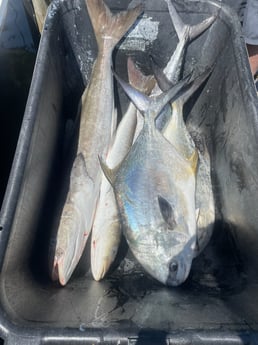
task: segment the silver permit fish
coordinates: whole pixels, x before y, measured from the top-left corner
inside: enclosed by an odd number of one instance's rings
[[[189,79],[181,81],[170,91],[154,98],[150,98],[137,91],[116,76],[125,91],[144,116],[144,125],[138,137],[124,160],[115,169],[110,169],[101,161],[103,171],[113,186],[123,225],[123,230],[130,248],[137,260],[147,272],[162,283],[175,287],[185,281],[188,276],[195,250],[196,240],[195,197],[195,190],[196,170],[198,159],[197,150],[189,160],[184,159],[155,127],[155,119],[167,102],[176,98],[186,86]]]
[[[190,97],[209,76],[211,72],[211,68],[195,79],[189,90],[188,90],[172,104],[172,112],[173,114],[169,122],[162,132],[165,138],[187,159],[191,157],[196,147],[198,148],[199,158],[196,180],[196,193],[195,198],[196,202],[197,230],[197,241],[196,256],[203,250],[208,243],[211,237],[215,220],[215,206],[211,178],[210,157],[206,146],[200,135],[195,132],[195,139],[194,141],[187,128],[183,118],[183,107],[184,105]],[[165,91],[167,89],[162,87]]]
[[[91,269],[94,279],[97,281],[104,278],[115,258],[117,253],[121,238],[122,231],[121,226],[121,222],[117,207],[113,189],[106,177],[103,175],[101,184],[100,195],[97,206],[92,229],[91,248]],[[127,112],[123,117],[116,131],[112,146],[108,153],[106,161],[110,168],[114,168],[124,159],[132,144],[137,123],[136,109],[133,103],[130,103]],[[144,93],[149,94],[154,86],[155,80],[153,76],[145,76],[135,67],[131,58],[128,58],[128,75],[130,84]]]
[[[168,6],[169,13],[174,27],[179,40],[175,50],[164,69],[163,68],[163,72],[167,78],[171,83],[171,85],[175,85],[181,77],[183,65],[185,58],[186,49],[191,42],[203,33],[213,24],[217,17],[217,15],[213,15],[209,17],[201,22],[195,25],[189,25],[184,23],[178,13],[174,6],[171,2],[171,0],[165,0]],[[156,124],[157,128],[161,130],[166,125],[170,118],[171,114],[171,109],[167,106],[157,119]],[[158,84],[157,84],[153,91],[152,95],[157,95],[162,92]],[[155,63],[152,62],[153,71],[159,74],[160,70]],[[151,56],[152,60],[151,61],[153,62],[153,58]]]
[[[200,135],[197,135],[195,130],[196,137],[199,142],[202,141],[198,148],[199,160],[197,171],[196,190],[196,202],[197,234],[197,239],[196,256],[203,250],[208,243],[211,237],[215,220],[215,206],[211,178],[210,156],[204,142],[200,139]],[[168,106],[165,110],[173,115],[166,116],[169,119],[162,130],[164,137],[187,159],[192,156],[196,148],[196,142],[194,141],[187,128],[183,118],[183,109],[184,105],[193,94],[207,79],[210,75],[212,68],[209,68],[192,82],[191,87],[176,100],[172,104],[172,113]],[[163,73],[159,68],[154,67],[154,73],[160,88],[163,92],[169,90],[173,84]]]
[[[171,57],[163,71],[169,80],[175,85],[181,77],[182,70],[182,66],[184,61],[184,57],[188,44],[190,43],[208,29],[216,19],[218,15],[213,15],[209,17],[201,22],[195,25],[189,25],[183,22],[181,18],[170,0],[165,0],[168,6],[169,13],[173,24],[177,34],[179,42],[174,53]]]
[[[82,254],[91,230],[99,192],[102,174],[98,159],[99,155],[106,157],[111,140],[111,134],[114,121],[113,77],[111,71],[113,49],[133,24],[142,11],[141,5],[129,10],[113,15],[103,0],[86,0],[86,4],[94,31],[98,47],[98,55],[93,67],[89,83],[82,97],[82,106],[77,154],[73,164],[68,195],[63,208],[57,233],[57,239],[55,248],[54,261],[52,268],[52,280],[59,280],[61,285],[65,285],[73,272]]]
[[[198,146],[199,158],[199,163],[197,172],[196,189],[196,209],[198,210],[197,227],[197,241],[196,252],[195,256],[198,256],[203,250],[209,242],[212,235],[214,226],[215,218],[215,204],[212,185],[211,174],[211,165],[210,156],[207,148],[205,143],[201,138],[202,144]]]

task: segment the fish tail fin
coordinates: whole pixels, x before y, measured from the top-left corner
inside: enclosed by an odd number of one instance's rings
[[[137,109],[139,109],[141,113],[143,113],[147,110],[150,105],[151,99],[146,95],[142,92],[138,90],[134,87],[130,85],[130,84],[126,82],[116,74],[116,72],[112,69],[114,75],[116,79],[124,91],[130,99],[133,102]]]
[[[166,92],[162,93],[162,94],[152,98],[137,90],[129,84],[122,80],[113,70],[114,75],[117,80],[127,95],[131,100],[139,111],[146,117],[147,114],[155,120],[158,115],[168,102],[173,101],[180,96],[183,91],[189,87],[188,83],[192,75],[189,75],[185,78],[180,81],[174,86]]]
[[[179,103],[183,106],[198,88],[207,80],[211,73],[213,69],[213,65],[211,68],[208,68],[202,73],[190,82],[188,87],[175,102],[175,103],[179,104]],[[167,78],[165,74],[162,70],[155,62],[151,57],[151,62],[154,75],[160,88],[164,93],[173,87],[174,83]]]
[[[170,16],[175,29],[179,40],[182,40],[184,36],[184,32],[186,28],[186,26],[184,22],[182,20],[174,6],[171,1],[172,0],[165,0],[167,4]]]
[[[134,23],[139,15],[142,13],[143,9],[142,5],[139,5],[132,9],[126,11],[122,11],[116,14],[113,14],[103,0],[85,0],[88,11],[95,34],[99,49],[103,46],[105,39],[111,40],[112,44],[110,45],[113,47],[117,44],[129,29]]]
[[[171,1],[172,0],[164,0],[167,2],[169,13],[175,29],[178,37],[180,41],[185,38],[185,33],[188,27],[189,31],[188,36],[188,41],[192,41],[210,27],[212,23],[216,20],[217,16],[218,15],[213,15],[199,23],[191,26],[184,23]]]
[[[147,95],[149,95],[153,89],[155,85],[156,82],[154,76],[150,75],[144,75],[136,66],[132,58],[130,56],[127,61],[127,66],[129,82],[135,89],[137,89]]]
[[[189,33],[189,41],[191,41],[198,37],[200,35],[209,28],[216,19],[217,17],[217,15],[213,15],[204,20],[202,22],[192,26],[190,26]]]
[[[162,110],[167,104],[175,101],[189,88],[191,84],[190,80],[191,78],[191,74],[190,74],[181,80],[175,85],[174,85],[168,90],[157,96],[152,99],[152,104],[153,112],[157,113],[156,114],[154,118],[155,120]]]
[[[211,73],[213,69],[214,68],[208,68],[208,69],[193,80],[190,84],[189,88],[184,92],[182,94],[178,99],[177,101],[181,103],[182,105],[183,106],[189,99],[200,86],[207,80]]]
[[[160,89],[164,92],[164,91],[168,91],[173,85],[173,81],[172,83],[167,77],[163,71],[157,64],[152,56],[150,56],[151,66],[152,69],[157,82]]]

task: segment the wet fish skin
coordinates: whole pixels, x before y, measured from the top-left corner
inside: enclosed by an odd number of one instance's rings
[[[135,21],[142,11],[141,5],[127,11],[120,12],[114,16],[102,0],[86,0],[86,4],[98,45],[98,54],[93,66],[91,77],[82,98],[82,104],[77,155],[72,170],[68,195],[65,202],[58,227],[53,266],[51,274],[53,280],[59,280],[61,285],[66,285],[82,254],[91,230],[100,188],[101,179],[102,175],[98,159],[99,155],[106,157],[111,140],[112,127],[114,123],[113,77],[111,71],[113,49]],[[83,174],[76,174],[79,169]],[[77,169],[78,163],[81,168]]]
[[[100,195],[95,215],[92,229],[91,250],[91,269],[94,279],[98,281],[104,278],[116,256],[122,235],[121,222],[116,203],[114,192],[112,187],[104,175],[103,175],[101,184]],[[127,111],[123,117],[116,131],[113,142],[106,159],[107,164],[112,168],[118,164],[123,160],[130,149],[134,138],[135,131],[137,124],[137,110],[131,101]],[[131,58],[128,58],[128,75],[130,83],[135,87],[141,91],[149,94],[153,87],[155,81],[153,76],[146,76],[142,74],[140,70],[136,68]]]
[[[173,24],[177,34],[179,41],[175,51],[168,62],[163,72],[172,83],[173,85],[177,83],[181,76],[185,53],[186,53],[187,45],[199,36],[204,32],[214,23],[217,18],[217,14],[211,16],[205,19],[201,22],[194,25],[190,25],[183,22],[177,11],[171,1],[172,0],[165,0],[168,6],[169,13]]]
[[[203,250],[208,243],[211,237],[215,220],[215,208],[211,177],[210,157],[208,151],[204,142],[202,144],[202,151],[198,150],[199,156],[199,160],[196,179],[196,195],[195,197],[196,203],[195,207],[197,211],[197,240],[196,257]],[[170,120],[162,131],[165,138],[187,159],[191,157],[196,147],[195,141],[194,141],[187,128],[183,118],[183,106],[195,91],[205,82],[212,72],[212,68],[210,68],[195,79],[189,89],[172,104],[172,115]],[[158,80],[162,76],[156,72],[156,76]],[[165,83],[160,83],[165,90],[169,86],[165,87]],[[199,141],[201,140],[198,134]]]
[[[197,256],[202,252],[209,242],[211,238],[213,232],[215,220],[215,203],[212,184],[211,171],[211,160],[209,152],[205,142],[201,135],[197,131],[192,131],[191,135],[196,143],[198,139],[198,143],[196,146],[198,147],[199,155],[199,161],[197,173],[196,188],[196,209],[200,211],[198,212],[197,225],[197,241],[196,252],[195,256]],[[201,145],[198,145],[201,141]]]
[[[217,15],[213,15],[209,17],[201,22],[195,25],[189,25],[184,23],[178,13],[176,9],[170,0],[165,0],[168,5],[168,8],[170,16],[178,37],[179,41],[174,52],[163,70],[163,73],[166,77],[169,83],[169,87],[176,84],[182,76],[183,66],[184,61],[187,47],[191,42],[205,31],[213,24],[217,17]],[[166,107],[165,111],[157,118],[156,123],[157,128],[161,130],[168,122],[170,118],[170,111],[168,107]],[[153,95],[157,95],[161,93],[161,90],[165,90],[158,82],[154,90]],[[155,75],[161,72],[157,68],[156,64],[152,63],[153,70]],[[153,56],[152,59],[153,62]]]
[[[155,278],[167,285],[176,286],[182,283],[188,276],[194,254],[196,241],[195,200],[195,183],[198,155],[194,155],[191,160],[186,161],[155,127],[155,119],[165,105],[171,98],[175,98],[187,82],[182,80],[173,90],[155,98],[151,99],[129,87],[119,79],[120,83],[137,107],[144,114],[144,123],[143,128],[128,154],[118,167],[113,169],[109,168],[101,161],[103,171],[112,184],[123,223],[123,230],[129,246],[139,263]]]
[[[205,144],[203,141],[202,146],[202,150],[198,149],[199,155],[199,162],[197,171],[196,190],[196,209],[198,214],[197,217],[197,243],[196,256],[198,256],[208,243],[212,235],[215,219],[215,205],[211,177],[211,163],[209,153]],[[191,155],[196,146],[195,142],[192,137],[183,119],[183,106],[191,96],[207,79],[210,75],[214,67],[210,68],[195,79],[191,88],[177,100],[172,105],[172,112],[173,114],[163,131],[164,136],[183,154],[187,157]],[[201,136],[199,133],[198,140],[200,141]]]

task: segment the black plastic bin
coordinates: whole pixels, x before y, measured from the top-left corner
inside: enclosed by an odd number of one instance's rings
[[[19,134],[26,104],[39,41],[39,36],[32,18],[32,8],[28,6],[25,8],[23,1],[8,0],[2,0],[0,7],[0,101],[1,105],[0,118],[0,126],[1,130],[0,143],[1,170],[0,175],[0,209],[2,203],[14,155]]]
[[[0,222],[1,282],[0,296],[1,300],[0,334],[7,344],[175,344],[258,344],[258,175],[258,128],[257,124],[258,104],[239,23],[236,15],[228,8],[215,1],[176,1],[175,5],[186,22],[196,23],[214,13],[218,13],[218,18],[209,30],[190,45],[186,55],[185,75],[194,68],[196,72],[214,64],[214,69],[206,85],[187,104],[189,128],[198,132],[207,143],[212,159],[212,177],[217,209],[215,231],[209,246],[194,262],[189,279],[181,286],[173,289],[163,286],[144,273],[128,252],[115,269],[102,282],[94,282],[89,269],[88,256],[86,252],[71,280],[64,289],[51,282],[47,273],[48,248],[55,219],[55,211],[61,184],[64,178],[64,163],[66,159],[67,129],[75,119],[81,95],[87,82],[96,53],[96,44],[83,0],[55,0],[49,9],[38,53],[32,82],[14,161],[2,209]],[[129,54],[147,74],[150,70],[148,56],[150,52],[159,64],[164,66],[178,42],[168,14],[165,1],[145,1],[145,13],[137,27],[122,43],[114,56],[114,65],[119,75],[126,78],[126,59]],[[125,9],[130,1],[106,0],[113,10]],[[126,98],[118,87],[117,92],[117,103],[122,111],[126,108]]]

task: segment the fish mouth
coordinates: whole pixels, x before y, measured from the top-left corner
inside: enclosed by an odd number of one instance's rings
[[[52,272],[51,276],[53,281],[59,281],[59,283],[63,286],[65,286],[70,278],[78,262],[84,247],[85,241],[86,243],[86,238],[83,238],[83,242],[80,236],[77,236],[73,247],[72,257],[71,261],[67,260],[69,259],[65,254],[64,250],[58,250],[57,248],[57,253],[54,258],[54,260]]]

